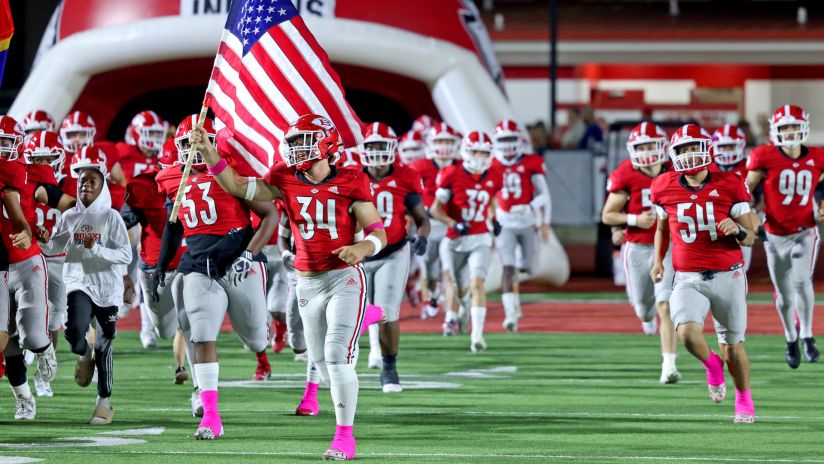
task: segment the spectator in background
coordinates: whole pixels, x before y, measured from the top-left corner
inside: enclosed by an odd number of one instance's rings
[[[587,127],[582,117],[581,109],[577,107],[571,107],[568,111],[567,127],[560,139],[562,149],[579,149],[585,134]]]
[[[760,132],[757,137],[756,145],[769,145],[772,143],[770,139],[770,126],[769,115],[761,113],[757,117],[757,122]]]
[[[533,149],[535,153],[542,153],[544,150],[553,148],[550,144],[550,140],[547,133],[547,129],[543,121],[538,121],[533,124],[526,127]]]
[[[746,137],[746,147],[752,147],[757,146],[757,142],[756,137],[753,133],[750,123],[746,119],[741,119],[737,124],[739,128],[743,131]]]
[[[583,123],[585,128],[577,148],[579,149],[596,151],[600,150],[603,140],[603,131],[597,120],[595,118],[593,110],[590,108],[585,108],[581,114]]]

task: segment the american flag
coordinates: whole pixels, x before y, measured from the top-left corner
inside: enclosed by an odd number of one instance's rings
[[[303,114],[314,113],[328,117],[336,126],[345,147],[355,146],[362,140],[361,129],[362,123],[347,102],[338,76],[332,68],[326,53],[319,45],[290,0],[233,0],[209,82],[205,101],[214,112],[218,121],[218,127],[225,126],[218,135],[218,150],[228,153],[260,175],[266,173],[277,157],[280,140],[290,124]]]

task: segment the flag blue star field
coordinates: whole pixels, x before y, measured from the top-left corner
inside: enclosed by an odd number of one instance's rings
[[[2,83],[2,78],[4,71],[9,46],[14,30],[14,26],[10,9],[9,0],[0,0],[0,83]]]
[[[243,161],[254,171],[261,175],[267,172],[278,156],[278,147],[285,131],[301,115],[313,113],[328,117],[336,126],[344,146],[351,147],[360,144],[362,123],[348,103],[338,76],[332,68],[328,57],[308,28],[290,0],[234,0],[232,4],[215,61],[205,101],[214,112],[218,121],[225,127],[218,136],[218,150],[229,154],[237,161]]]

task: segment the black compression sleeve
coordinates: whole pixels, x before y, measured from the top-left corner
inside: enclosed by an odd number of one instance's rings
[[[59,202],[63,195],[63,193],[60,187],[56,185],[50,184],[40,184],[45,190],[48,198],[47,203],[49,207],[56,208]]]
[[[182,241],[184,232],[183,225],[178,221],[171,223],[168,222],[168,218],[170,215],[172,206],[171,202],[167,202],[166,206],[167,214],[167,223],[163,233],[157,268],[165,270],[176,254]]]

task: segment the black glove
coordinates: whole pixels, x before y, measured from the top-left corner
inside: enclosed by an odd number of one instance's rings
[[[492,221],[493,231],[493,235],[497,237],[501,232],[502,228],[501,224],[496,220],[494,218]]]
[[[412,249],[414,253],[418,256],[422,256],[426,253],[427,245],[427,238],[424,236],[416,236],[412,241]]]
[[[460,235],[462,236],[467,235],[470,229],[470,225],[466,222],[459,222],[454,226],[454,230]]]
[[[159,302],[160,298],[158,291],[158,287],[165,287],[165,270],[161,269],[156,269],[151,278],[151,283],[149,291],[149,296],[153,302]]]

